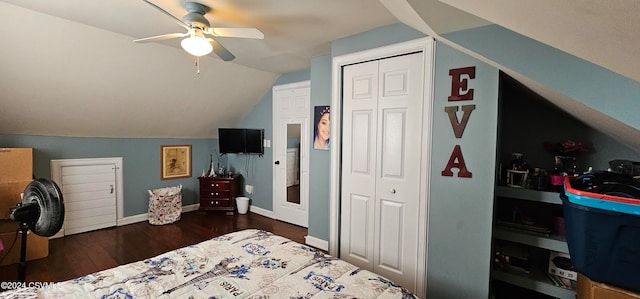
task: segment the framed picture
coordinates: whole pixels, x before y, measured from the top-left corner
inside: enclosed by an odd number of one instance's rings
[[[191,177],[191,145],[161,145],[161,180],[180,178]]]
[[[323,150],[330,150],[330,106],[314,106],[314,126],[313,147],[314,149]]]

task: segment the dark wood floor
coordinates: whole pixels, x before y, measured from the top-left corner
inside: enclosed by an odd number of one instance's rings
[[[288,238],[300,243],[304,243],[304,238],[307,234],[307,229],[272,219],[252,213],[230,216],[212,213],[206,214],[199,212],[190,212],[182,214],[182,220],[172,224],[157,226],[151,225],[147,222],[143,222],[78,234],[50,240],[49,257],[27,262],[26,281],[53,282],[68,280],[106,269],[148,258],[234,231],[251,228],[263,229]],[[17,264],[0,267],[0,281],[17,281]]]

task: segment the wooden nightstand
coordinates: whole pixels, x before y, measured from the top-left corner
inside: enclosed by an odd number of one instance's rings
[[[235,175],[231,177],[199,177],[200,186],[199,193],[199,198],[200,204],[199,211],[226,211],[226,215],[233,215],[235,210],[235,198],[239,189],[240,175]]]

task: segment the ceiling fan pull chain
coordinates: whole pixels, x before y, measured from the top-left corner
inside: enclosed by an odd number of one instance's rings
[[[198,76],[200,74],[199,63],[199,56],[196,56],[195,59],[195,64]]]

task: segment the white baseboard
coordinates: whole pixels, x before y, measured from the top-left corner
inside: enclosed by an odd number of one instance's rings
[[[264,216],[270,218],[275,219],[275,214],[271,211],[261,208],[251,205],[250,208],[250,212],[256,213],[256,214]]]
[[[148,213],[147,213],[136,215],[124,217],[120,219],[117,220],[117,226],[121,226],[140,222],[147,221],[148,221]],[[195,204],[189,205],[182,207],[182,213],[184,213],[194,211],[199,209],[199,203]]]
[[[305,242],[306,244],[325,251],[328,251],[329,247],[329,245],[328,241],[311,236],[307,235],[306,237],[305,235]]]
[[[195,204],[184,206],[182,208],[182,213],[190,212],[193,211],[197,211],[199,209],[200,205],[198,202],[197,204]]]
[[[145,214],[142,214],[131,216],[124,217],[120,219],[117,219],[116,226],[121,226],[135,223],[140,222],[147,221],[148,219],[148,213],[143,213]]]

